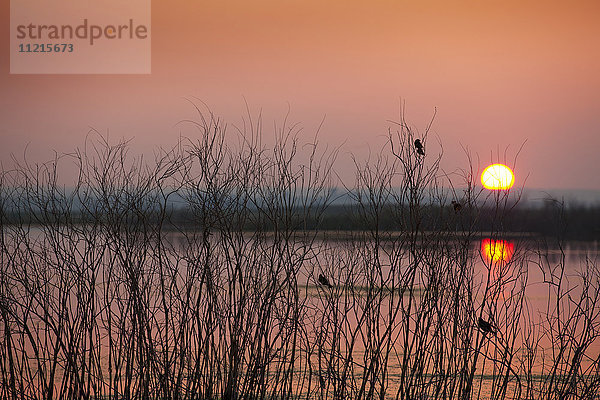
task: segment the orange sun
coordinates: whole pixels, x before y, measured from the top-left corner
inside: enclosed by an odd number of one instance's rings
[[[509,189],[513,186],[514,182],[514,175],[511,169],[505,165],[501,164],[492,164],[485,168],[481,176],[481,182],[483,186],[487,189],[492,190],[496,190]]]

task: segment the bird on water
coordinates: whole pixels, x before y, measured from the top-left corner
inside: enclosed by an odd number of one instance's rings
[[[423,144],[421,143],[420,139],[416,139],[414,143],[416,150],[419,155],[425,155]]]
[[[331,288],[333,287],[326,277],[324,275],[320,274],[319,273],[318,282],[321,284],[329,288]]]

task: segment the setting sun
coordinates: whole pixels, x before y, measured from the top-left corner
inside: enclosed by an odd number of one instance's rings
[[[481,182],[483,186],[487,189],[492,190],[496,190],[509,189],[513,186],[514,182],[514,175],[511,169],[505,165],[501,164],[492,164],[485,168],[481,176]]]

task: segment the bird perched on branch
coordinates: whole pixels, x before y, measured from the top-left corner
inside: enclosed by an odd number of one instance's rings
[[[484,320],[483,318],[479,317],[478,320],[478,326],[480,330],[484,332],[484,334],[489,333],[495,334],[495,330],[493,326],[490,322]]]
[[[416,139],[414,143],[416,150],[419,155],[425,155],[423,144],[421,143],[420,139]]]
[[[320,274],[319,273],[318,282],[321,284],[329,288],[331,288],[333,287],[326,277],[324,275]]]
[[[455,213],[459,213],[462,208],[462,205],[460,203],[453,200],[452,199],[451,203],[453,206]]]

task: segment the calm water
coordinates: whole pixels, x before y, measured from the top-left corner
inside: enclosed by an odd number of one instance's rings
[[[472,275],[473,288],[472,311],[472,329],[478,332],[477,319],[480,315],[495,326],[496,334],[474,339],[480,355],[472,396],[487,399],[498,395],[498,379],[493,377],[499,373],[498,360],[508,357],[503,349],[510,349],[514,354],[513,367],[518,371],[516,359],[527,364],[525,353],[535,350],[536,356],[530,359],[529,375],[513,372],[522,380],[537,381],[539,389],[555,366],[549,360],[559,352],[563,338],[557,333],[562,329],[563,334],[572,335],[573,343],[564,348],[568,354],[563,359],[558,376],[569,375],[570,363],[573,359],[574,346],[586,344],[585,355],[580,361],[579,375],[599,370],[594,364],[600,362],[600,340],[596,340],[600,309],[595,303],[600,295],[600,277],[595,267],[600,265],[600,251],[598,242],[568,242],[561,248],[532,240],[504,240],[483,238],[470,242],[467,269]],[[314,285],[306,294],[315,298],[314,305],[316,309],[330,306],[329,297],[322,298],[324,289],[314,282],[321,271],[331,277],[334,284],[334,296],[345,300],[334,302],[350,316],[345,320],[353,327],[361,315],[353,312],[352,307],[357,291],[349,288],[349,284],[339,269],[343,269],[344,263],[335,264],[323,259],[306,270],[306,285]],[[402,351],[389,359],[388,388],[391,393],[396,392],[402,379]],[[425,277],[419,276],[415,282],[417,303],[425,304],[428,293],[427,286],[436,272]],[[382,256],[381,280],[388,283],[394,261],[392,246],[382,245],[389,251]],[[524,389],[519,390],[517,379],[510,378],[506,398],[525,396]],[[380,311],[384,316],[394,306],[383,301]],[[365,350],[360,344],[352,350],[360,358]],[[594,321],[587,321],[582,310],[587,306]],[[411,332],[417,332],[417,316],[411,319]],[[426,307],[416,307],[415,312],[430,312]],[[403,262],[412,263],[415,257],[408,256]],[[339,248],[346,248],[347,244],[341,240]],[[443,263],[432,268],[450,267]],[[349,289],[353,296],[344,296]],[[589,289],[585,284],[590,282],[594,282]],[[434,377],[427,382],[436,382]],[[406,297],[411,292],[403,292]],[[540,393],[532,393],[536,398]]]
[[[98,323],[93,346],[98,352],[98,367],[105,377],[114,376],[114,355],[107,350],[111,336],[121,338],[124,331],[110,331],[106,324],[109,316],[122,323],[127,337],[133,326],[128,318],[118,319],[136,303],[126,270],[118,265],[129,259],[141,282],[142,314],[149,313],[147,334],[171,353],[182,347],[192,356],[199,347],[196,333],[206,321],[185,320],[186,345],[173,342],[180,327],[164,322],[168,314],[184,313],[182,297],[203,278],[201,265],[208,265],[215,287],[200,289],[190,311],[205,313],[209,303],[213,318],[232,319],[235,314],[243,315],[248,327],[237,332],[226,323],[211,330],[216,342],[213,363],[228,354],[234,335],[250,332],[260,324],[256,316],[271,299],[276,310],[263,338],[282,352],[290,322],[299,321],[302,338],[299,353],[305,358],[295,366],[297,392],[324,399],[339,389],[342,373],[354,384],[370,380],[368,372],[373,359],[385,360],[386,370],[378,385],[386,387],[386,398],[394,398],[402,382],[418,385],[432,398],[430,386],[460,374],[461,354],[470,360],[478,356],[472,398],[489,398],[498,393],[499,374],[509,376],[507,399],[516,397],[518,381],[543,381],[549,370],[561,327],[572,325],[566,332],[577,345],[587,340],[579,374],[591,370],[600,353],[600,340],[594,339],[600,324],[600,304],[589,304],[598,293],[600,280],[597,272],[600,250],[598,242],[569,242],[562,248],[545,246],[539,241],[484,238],[463,243],[436,241],[425,243],[354,241],[339,237],[319,238],[309,242],[299,240],[283,245],[270,237],[259,243],[246,234],[237,241],[211,236],[208,242],[180,234],[168,234],[166,242],[172,246],[160,257],[152,246],[135,247],[135,251],[123,252],[107,241],[103,245],[74,241],[72,247],[62,246],[61,262],[77,267],[64,275],[59,262],[45,279],[56,286],[47,290],[50,307],[44,306],[45,299],[34,299],[41,311],[61,314],[53,296],[68,287],[66,318],[76,318],[84,303],[98,308],[90,311]],[[14,266],[35,265],[25,273],[34,281],[42,269],[42,259],[57,261],[51,246],[42,251],[42,232],[35,232],[40,248],[24,246],[22,262]],[[54,339],[52,329],[43,329],[45,318],[30,318],[40,340],[37,346],[43,348]],[[92,278],[96,293],[83,302],[77,285]],[[494,334],[483,334],[477,323],[480,316],[494,326]],[[521,371],[527,360],[527,344],[535,349],[528,376]],[[570,318],[586,307],[595,311],[574,323]],[[567,372],[574,348],[570,345],[568,356],[559,368]],[[331,289],[317,282],[321,274],[331,283]],[[15,273],[13,290],[24,292]],[[163,273],[168,276],[169,286],[161,288]],[[273,378],[278,373],[275,366],[265,374]],[[420,372],[422,376],[406,376],[407,370]],[[257,349],[249,346],[242,354],[250,354]],[[33,351],[29,343],[24,345],[25,352]],[[506,370],[509,356],[513,370]],[[587,293],[584,288],[591,281],[593,285]],[[304,386],[309,376],[313,386]],[[453,309],[453,300],[461,309]],[[125,364],[137,360],[125,358]],[[87,270],[82,265],[97,266]]]

